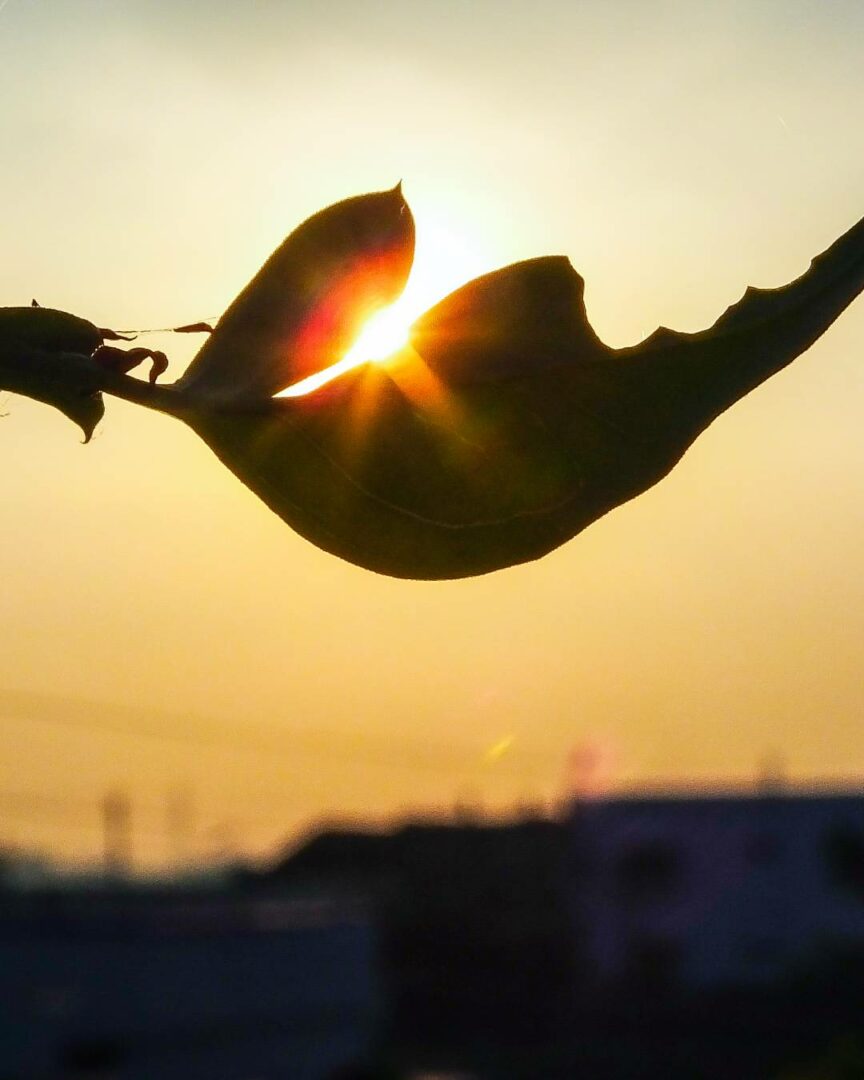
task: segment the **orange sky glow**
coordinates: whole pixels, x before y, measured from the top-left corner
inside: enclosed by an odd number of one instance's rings
[[[337,560],[292,533],[177,421],[113,400],[91,445],[58,412],[0,394],[2,622],[0,626],[0,843],[84,860],[100,856],[99,802],[110,790],[128,793],[139,864],[237,851],[263,855],[319,819],[377,819],[468,804],[496,811],[530,802],[550,806],[571,786],[580,748],[603,746],[609,785],[664,780],[750,779],[779,754],[790,777],[864,778],[864,439],[864,302],[858,300],[808,353],[717,421],[665,481],[542,560],[481,578],[433,584],[386,579]],[[565,253],[585,279],[588,314],[600,337],[615,347],[638,341],[662,324],[686,331],[705,328],[750,285],[783,285],[864,214],[862,5],[844,1],[823,9],[804,0],[722,4],[622,0],[456,5],[262,5],[137,3],[60,0],[47,5],[8,2],[0,14],[0,105],[5,151],[0,171],[4,235],[0,303],[57,306],[107,326],[164,327],[218,316],[288,232],[314,211],[349,195],[390,188],[401,177],[418,226],[415,270],[396,310],[403,324],[469,278],[523,258]],[[137,342],[169,354],[167,379],[179,377],[201,340],[152,333]],[[378,339],[361,347],[372,358],[391,347]],[[177,800],[188,809],[178,839]]]

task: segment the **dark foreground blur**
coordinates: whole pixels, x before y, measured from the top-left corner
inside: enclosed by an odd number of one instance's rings
[[[0,1080],[282,1080],[475,1077],[487,1080],[590,1078],[837,1080],[864,1077],[864,797],[858,792],[769,790],[761,793],[645,794],[574,804],[560,821],[532,817],[501,823],[467,820],[415,823],[384,833],[351,828],[320,831],[264,871],[237,871],[217,885],[144,887],[120,879],[71,888],[49,883],[15,887],[11,862],[0,895]]]

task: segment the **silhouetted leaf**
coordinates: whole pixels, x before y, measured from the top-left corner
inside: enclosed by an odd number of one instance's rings
[[[60,310],[45,308],[32,301],[30,307],[0,307],[0,345],[11,351],[15,348],[48,352],[74,353],[89,356],[102,342],[105,333],[89,321]]]
[[[94,388],[92,370],[81,367],[82,357],[78,354],[60,354],[31,351],[17,353],[14,371],[8,372],[3,360],[4,350],[0,349],[0,387],[7,390],[55,407],[81,428],[86,442],[90,441],[94,430],[104,414],[102,395]]]
[[[213,328],[209,323],[201,321],[172,328],[174,333],[213,333]]]
[[[102,397],[95,384],[88,356],[102,343],[101,331],[90,322],[68,313],[32,305],[28,307],[0,308],[0,387],[53,406],[81,427],[87,443],[104,412]]]
[[[104,340],[116,340],[128,341],[135,340],[137,336],[136,332],[128,333],[124,333],[108,328],[99,328],[99,333]]]
[[[425,313],[412,327],[411,344],[435,372],[450,385],[465,385],[483,381],[497,381],[537,370],[607,355],[609,351],[599,340],[587,320],[584,299],[584,282],[565,256],[537,258],[509,266],[469,282]]]
[[[219,321],[215,329],[177,386],[193,391],[199,399],[226,400],[267,397],[338,360],[350,346],[374,310],[395,300],[404,287],[413,257],[415,225],[398,185],[394,190],[349,199],[325,209],[303,223],[282,244]]]
[[[374,366],[354,371],[306,397],[204,405],[186,418],[230,468],[292,527],[321,547],[359,565],[397,577],[452,578],[488,572],[539,557],[566,541],[604,513],[648,488],[671,469],[699,433],[727,407],[810,346],[864,287],[864,220],[815,261],[804,276],[781,290],[750,291],[708,331],[684,335],[662,329],[636,347],[612,351],[598,340],[587,322],[579,277],[564,258],[539,259],[509,267],[469,283],[417,320],[410,345],[385,368]],[[240,387],[277,389],[289,368],[293,377],[308,374],[308,364],[273,357],[276,326],[296,327],[295,304],[289,300],[281,323],[270,307],[280,304],[276,287],[286,273],[270,262],[242,295],[243,311],[267,310],[267,330],[262,339],[250,316],[230,326]],[[227,399],[231,392],[232,354],[220,344],[217,383]],[[322,304],[332,263],[325,260],[314,290],[315,302]],[[205,352],[218,338],[219,329],[195,362],[206,377]],[[374,228],[364,242],[374,247]]]
[[[31,391],[28,396],[35,398],[55,407],[81,428],[84,436],[84,442],[88,443],[105,412],[102,394],[96,391],[76,390],[67,385],[63,387],[56,385],[45,388],[43,392],[36,394]]]

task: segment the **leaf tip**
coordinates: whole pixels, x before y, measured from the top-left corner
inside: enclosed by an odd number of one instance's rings
[[[89,396],[76,408],[61,407],[68,417],[79,426],[84,436],[82,445],[87,445],[92,441],[94,433],[105,412],[104,403],[101,392]]]

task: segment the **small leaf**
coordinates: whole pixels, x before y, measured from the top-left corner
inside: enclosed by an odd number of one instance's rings
[[[49,352],[77,353],[88,357],[102,342],[104,333],[89,321],[60,310],[40,307],[32,302],[30,307],[0,307],[0,346],[8,348],[34,349]]]
[[[88,358],[75,353],[67,354],[17,348],[13,351],[2,345],[0,349],[0,387],[57,408],[82,429],[85,443],[90,441],[94,430],[104,414],[104,406],[101,393],[96,389],[92,366]]]
[[[415,326],[410,344],[384,369],[376,366],[354,371],[306,397],[202,407],[187,419],[229,468],[290,525],[317,545],[361,566],[398,577],[452,578],[484,573],[543,556],[616,506],[646,490],[669,472],[695,438],[727,407],[809,347],[864,288],[864,219],[813,263],[806,274],[782,289],[750,292],[704,333],[683,335],[662,328],[639,346],[615,351],[601,344],[586,321],[581,279],[563,259],[543,259],[508,267],[467,284],[424,315]],[[262,346],[249,325],[245,342],[238,326],[236,342],[247,364],[256,369],[256,349],[263,348],[263,370],[272,370],[268,343]]]
[[[122,333],[109,328],[99,328],[99,334],[103,340],[120,340],[127,341],[134,340],[138,337],[136,333]]]
[[[102,342],[102,333],[93,323],[62,311],[32,304],[28,307],[0,308],[0,384],[3,388],[53,406],[81,427],[87,443],[105,412],[89,356]]]
[[[269,397],[296,381],[339,360],[355,340],[363,324],[377,308],[395,301],[405,285],[413,257],[414,223],[399,187],[389,191],[348,199],[315,214],[290,235],[227,310],[177,386],[214,401]]]
[[[172,332],[177,333],[214,333],[214,328],[207,322],[201,321],[172,328]]]
[[[102,393],[77,389],[71,386],[54,385],[39,393],[29,392],[28,396],[33,397],[55,407],[81,428],[85,444],[90,441],[96,427],[103,417],[105,412]]]

